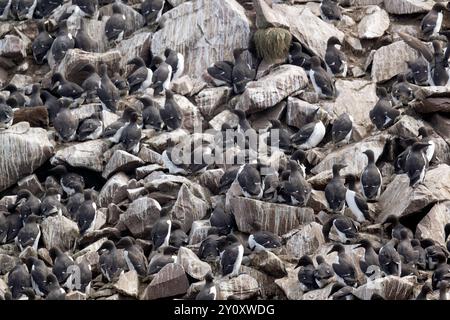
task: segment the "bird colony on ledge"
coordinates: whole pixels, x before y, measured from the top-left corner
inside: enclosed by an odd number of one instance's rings
[[[156,299],[241,300],[249,299],[448,300],[450,289],[450,3],[426,0],[325,0],[321,1],[229,0],[0,0],[0,299],[88,300]]]

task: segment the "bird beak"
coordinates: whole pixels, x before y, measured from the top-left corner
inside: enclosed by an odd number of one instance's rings
[[[327,255],[332,254],[330,253],[334,252],[334,251],[333,247],[332,249],[329,250],[331,251],[328,251]]]

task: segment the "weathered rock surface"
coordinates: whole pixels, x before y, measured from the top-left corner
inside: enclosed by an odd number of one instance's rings
[[[257,281],[252,277],[246,274],[242,274],[237,277],[227,280],[220,281],[218,284],[219,292],[219,296],[221,300],[226,300],[231,298],[234,300],[243,300],[251,298],[257,295],[259,289],[259,285]]]
[[[286,268],[283,261],[275,254],[267,250],[262,251],[257,253],[252,257],[251,262],[254,267],[262,272],[275,278],[281,278],[287,275]]]
[[[17,60],[21,60],[27,56],[26,49],[26,43],[19,37],[12,35],[7,35],[2,39],[0,41],[0,55],[1,57],[17,59]]]
[[[160,215],[161,206],[157,201],[151,198],[147,197],[141,197],[131,203],[128,208],[127,211],[120,216],[120,220],[128,229],[133,235],[141,235],[144,231],[145,227],[150,226],[156,222],[159,219]]]
[[[111,203],[119,203],[127,197],[127,186],[129,181],[129,177],[123,172],[119,172],[111,177],[104,185],[100,191],[98,199],[100,206],[106,207]]]
[[[54,216],[46,218],[41,224],[42,237],[44,244],[47,249],[51,249],[53,247],[59,248],[63,251],[67,251],[72,249],[75,242],[79,237],[79,232],[77,224],[69,219],[63,216]]]
[[[172,210],[172,216],[176,219],[181,222],[183,230],[188,233],[192,225],[193,221],[201,219],[205,216],[208,208],[209,208],[209,204],[199,197],[196,196],[187,184],[183,184],[180,189],[175,203]]]
[[[165,266],[159,271],[145,290],[141,298],[145,300],[150,300],[175,296],[186,293],[189,286],[188,280],[186,276],[185,272],[182,266],[178,264],[174,263],[170,263]]]
[[[129,271],[125,273],[121,274],[118,280],[113,286],[118,292],[127,296],[136,297],[138,296],[139,285],[139,281],[137,272],[133,270],[134,271]]]
[[[450,223],[450,201],[444,201],[444,202],[435,204],[431,210],[427,214],[419,223],[416,230],[416,237],[419,239],[433,239],[437,243],[443,246],[446,245],[444,228],[447,223]]]
[[[310,255],[314,253],[319,247],[325,243],[325,239],[322,230],[322,226],[316,222],[312,222],[301,227],[297,230],[294,230],[289,233],[289,238],[286,243],[286,248],[288,253],[294,257],[299,258],[303,255],[307,254]]]
[[[106,179],[116,172],[130,172],[134,170],[139,166],[144,164],[144,161],[138,157],[131,154],[125,151],[120,150],[116,150],[113,155],[109,160],[105,167],[104,172],[103,170],[102,176]]]
[[[201,261],[195,253],[191,250],[185,247],[181,247],[178,252],[178,257],[176,262],[182,265],[186,273],[191,277],[197,280],[203,280],[206,274],[211,271],[211,267],[208,263]]]
[[[366,16],[359,22],[358,27],[358,35],[360,39],[371,39],[381,37],[384,33],[389,27],[390,22],[389,17],[386,11],[377,6],[372,6],[367,8],[365,12]]]
[[[362,285],[354,290],[353,294],[360,299],[365,300],[370,300],[373,295],[376,294],[387,300],[407,300],[411,298],[413,293],[414,283],[418,280],[413,276],[409,276],[400,278],[396,276],[388,276],[374,280],[369,283]]]
[[[384,4],[386,11],[392,14],[408,14],[424,12],[428,12],[432,8],[434,1],[406,0],[384,0]]]

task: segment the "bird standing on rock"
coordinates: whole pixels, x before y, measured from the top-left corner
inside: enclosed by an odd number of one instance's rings
[[[176,51],[169,48],[167,48],[164,53],[164,55],[166,58],[165,62],[169,64],[172,68],[172,80],[175,80],[179,78],[183,74],[184,70],[184,57],[181,53],[177,52]]]
[[[4,98],[0,96],[0,129],[8,129],[12,124],[14,120],[14,114],[13,110],[10,106],[6,104]]]
[[[426,157],[425,150],[431,145],[427,143],[417,142],[412,145],[412,146],[410,151],[406,159],[405,167],[405,171],[406,171],[410,180],[410,186],[414,188],[423,182],[428,164],[428,160]]]
[[[355,191],[355,187],[356,177],[352,175],[346,175],[346,181],[348,184],[348,188],[346,192],[346,203],[350,210],[351,210],[357,221],[361,223],[370,220],[369,212],[369,208],[365,198]]]
[[[172,66],[164,61],[161,57],[155,56],[152,61],[152,64],[158,68],[153,72],[152,81],[153,82],[151,86],[154,90],[154,95],[161,95],[165,91],[166,91],[170,88],[170,84],[172,76]]]
[[[333,36],[328,39],[327,43],[327,47],[324,60],[327,68],[328,72],[337,77],[346,77],[347,73],[347,59],[344,53],[340,51],[341,50],[337,47],[342,45],[338,38]]]
[[[54,39],[47,31],[45,22],[40,21],[38,24],[38,30],[39,34],[33,41],[32,46],[32,50],[34,59],[37,64],[43,64],[45,60],[49,51],[52,46]]]
[[[237,237],[233,234],[229,234],[226,238],[226,244],[224,249],[221,254],[220,263],[222,272],[222,276],[235,277],[239,275],[239,270],[241,265],[244,252],[244,248]]]
[[[155,101],[150,98],[149,96],[144,96],[137,99],[142,102],[143,106],[143,110],[142,114],[143,118],[143,124],[146,129],[154,129],[157,131],[161,131],[164,125],[164,123],[161,117],[159,108]]]
[[[136,57],[127,62],[127,65],[133,65],[137,68],[127,77],[127,81],[130,88],[129,93],[133,93],[137,91],[144,91],[151,86],[153,79],[153,74],[152,70],[147,67],[144,61],[141,57]]]
[[[101,78],[99,87],[97,89],[97,94],[102,104],[103,109],[110,110],[111,112],[115,112],[117,108],[117,103],[119,102],[120,98],[119,90],[116,87],[112,82],[107,73],[108,69],[106,64],[101,64],[100,69],[100,76]]]
[[[328,253],[329,255],[333,252],[337,252],[337,262],[332,264],[332,267],[335,273],[338,282],[344,285],[352,286],[352,287],[357,285],[357,280],[356,276],[357,276],[355,267],[352,262],[352,259],[346,254],[344,246],[340,244],[335,244]]]
[[[59,100],[61,108],[53,121],[53,125],[60,139],[64,142],[69,142],[75,140],[78,127],[79,121],[72,112],[69,108],[69,106],[73,101],[70,99],[63,98]]]
[[[337,146],[348,144],[351,138],[353,130],[353,117],[347,113],[343,113],[333,122],[332,129],[332,139],[333,143]]]
[[[177,129],[181,127],[183,119],[182,113],[178,104],[174,99],[174,93],[170,90],[166,90],[166,97],[164,107],[160,111],[160,116],[165,125],[167,129],[172,131]]]
[[[233,50],[233,54],[235,62],[232,72],[232,78],[234,93],[239,94],[243,93],[246,87],[247,83],[254,80],[256,75],[256,70],[252,69],[250,65],[246,62],[242,56],[243,52],[247,49],[240,48]]]
[[[379,130],[383,130],[388,128],[394,124],[399,116],[400,116],[400,112],[392,107],[392,104],[388,96],[386,89],[382,87],[378,89],[379,100],[374,107],[369,113],[370,118],[372,122],[377,128]]]
[[[309,77],[313,85],[314,90],[319,96],[319,98],[328,99],[333,99],[336,94],[336,90],[332,79],[330,75],[322,68],[320,60],[318,56],[312,56],[309,62],[311,67],[309,71]]]
[[[339,171],[347,166],[346,165],[338,164],[334,164],[332,169],[333,173],[333,177],[331,181],[327,185],[325,189],[325,196],[329,205],[329,208],[334,212],[342,212],[345,208],[345,200],[347,191],[342,181]]]
[[[56,64],[59,64],[65,56],[68,50],[75,48],[75,41],[73,35],[67,30],[67,26],[66,21],[59,22],[59,30],[55,39],[53,42],[50,50],[53,58]]]
[[[361,178],[361,182],[363,190],[363,193],[366,199],[370,201],[378,199],[381,193],[382,181],[382,176],[378,168],[375,163],[375,156],[373,151],[369,149],[363,152],[368,158],[368,164],[363,171]]]
[[[443,3],[435,3],[432,8],[422,20],[420,27],[422,33],[426,38],[430,38],[431,36],[438,35],[441,28],[444,14],[444,10],[448,10]]]
[[[114,3],[112,6],[112,10],[113,14],[107,21],[105,25],[105,34],[109,42],[121,42],[124,37],[125,32],[126,28],[126,17],[119,3]]]
[[[119,141],[123,144],[124,148],[127,152],[131,152],[136,155],[140,149],[140,141],[142,137],[142,131],[137,122],[140,115],[136,112],[132,112],[130,116],[130,121],[123,129],[120,136]]]
[[[318,108],[308,117],[310,122],[300,128],[295,134],[291,136],[291,142],[295,148],[306,150],[311,149],[315,147],[322,142],[326,132],[326,129],[320,117],[319,112],[320,108]]]
[[[342,17],[341,9],[340,8],[337,0],[322,0],[321,4],[320,5],[320,14],[322,19],[327,22],[331,22],[340,20]]]
[[[24,226],[19,232],[16,239],[16,244],[22,252],[26,247],[31,247],[37,252],[39,242],[41,234],[41,230],[39,224],[40,217],[33,214],[26,218]]]

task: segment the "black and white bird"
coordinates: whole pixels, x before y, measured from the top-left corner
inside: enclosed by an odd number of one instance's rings
[[[36,257],[32,256],[27,258],[27,266],[30,271],[31,279],[31,284],[34,291],[36,295],[40,296],[44,296],[48,294],[48,290],[46,281],[47,277],[51,272],[48,269],[43,261]]]
[[[97,113],[95,113],[90,117],[85,119],[80,123],[78,128],[77,131],[78,140],[81,141],[93,140],[97,139],[102,135],[103,127],[103,123],[101,120],[101,114]]]
[[[121,76],[121,74],[117,71],[116,70],[111,78],[111,80],[114,84],[119,90],[120,95],[123,96],[127,95],[129,91],[129,85],[125,77]]]
[[[329,284],[334,278],[334,272],[332,268],[325,260],[321,255],[317,255],[319,256],[316,256],[317,267],[314,272],[314,277],[318,287],[323,288]]]
[[[155,23],[158,23],[162,15],[162,13],[164,6],[165,0],[144,0],[141,4],[141,13],[146,19],[148,25],[151,25]]]
[[[170,90],[166,90],[166,97],[164,107],[159,110],[161,118],[166,128],[171,131],[175,130],[181,127],[183,120],[183,115],[179,105],[175,100],[173,92]]]
[[[141,91],[145,91],[146,89],[150,87],[153,81],[153,73],[151,69],[147,67],[144,61],[141,57],[135,57],[127,62],[127,65],[134,65],[135,67],[131,74],[127,77],[127,81],[130,89],[129,90],[130,93]]]
[[[212,227],[217,228],[219,235],[226,235],[230,233],[237,228],[235,220],[234,215],[230,212],[225,211],[224,205],[219,202],[215,207],[209,219],[210,223]]]
[[[328,253],[329,254],[333,252],[337,252],[337,262],[332,264],[333,271],[335,272],[336,278],[342,285],[354,286],[357,285],[357,275],[355,267],[352,262],[352,259],[346,254],[344,246],[340,244],[335,244]]]
[[[303,255],[299,260],[295,268],[299,268],[297,276],[300,284],[300,287],[303,292],[307,292],[313,290],[318,289],[319,287],[316,281],[315,274],[315,269],[314,264],[311,258],[307,255]]]
[[[53,11],[64,4],[64,0],[39,0],[36,7],[35,12],[34,14],[35,18],[41,18],[49,16]]]
[[[329,22],[341,20],[342,16],[341,10],[338,4],[338,0],[322,0],[321,4],[320,5],[320,13],[321,17],[324,21]]]
[[[9,83],[9,84],[0,90],[4,91],[8,91],[10,93],[8,98],[5,102],[13,108],[25,106],[26,102],[25,96],[23,94],[22,90],[18,88],[15,84],[11,83]]]
[[[208,272],[205,276],[205,284],[196,297],[196,300],[216,300],[217,298],[217,290],[214,283],[214,278],[212,273]]]
[[[268,231],[261,230],[260,224],[256,224],[255,231],[250,234],[248,238],[248,247],[253,251],[258,252],[266,250],[275,249],[281,247],[282,243],[280,237]]]
[[[176,51],[169,48],[165,48],[167,49],[164,52],[164,56],[166,57],[165,62],[169,64],[172,68],[172,80],[175,80],[179,78],[183,74],[184,70],[184,56],[180,53]]]
[[[60,285],[55,275],[51,273],[47,275],[46,281],[48,293],[46,297],[46,300],[66,300],[66,293],[64,289],[60,287]]]
[[[72,101],[71,99],[62,98],[58,101],[60,101],[60,109],[53,121],[53,125],[56,132],[58,136],[61,140],[65,142],[69,142],[75,140],[79,123],[79,120],[69,108]]]
[[[340,175],[340,170],[346,167],[346,165],[338,164],[334,164],[332,169],[333,173],[333,177],[331,181],[327,185],[325,189],[325,196],[327,200],[330,209],[334,212],[342,212],[345,208],[345,202],[347,190],[344,185],[342,177]]]
[[[40,217],[36,215],[32,214],[25,219],[25,223],[23,228],[21,228],[17,236],[16,241],[17,245],[21,251],[25,250],[27,247],[31,247],[37,252],[39,242],[41,235],[41,230],[39,225]]]
[[[68,50],[75,48],[75,41],[73,35],[67,30],[67,26],[66,21],[61,21],[58,26],[59,28],[57,35],[52,44],[51,49],[51,53],[53,60],[57,64],[59,64],[65,56]]]
[[[235,94],[239,94],[243,93],[246,87],[247,83],[254,80],[256,75],[256,70],[251,67],[244,59],[242,55],[246,49],[241,48],[233,50],[233,54],[235,61],[232,72],[232,77],[233,89]]]
[[[450,266],[447,262],[447,260],[446,256],[440,253],[436,255],[437,261],[437,265],[435,270],[432,275],[432,286],[433,290],[435,290],[439,288],[441,282],[445,280],[446,281],[450,281]]]
[[[61,195],[58,189],[54,188],[47,188],[46,191],[45,196],[42,198],[40,208],[40,214],[45,217],[55,215],[67,215],[67,210],[64,205],[61,201]]]
[[[4,98],[0,96],[0,129],[8,129],[13,124],[14,116],[14,112],[12,108],[7,104],[6,103]]]
[[[97,89],[97,94],[101,102],[103,109],[110,111],[115,112],[117,108],[117,104],[120,100],[120,96],[119,91],[108,76],[108,69],[106,64],[100,64],[100,77],[101,77],[99,85]]]
[[[167,212],[163,211],[162,210],[160,219],[153,225],[151,232],[151,239],[155,250],[161,247],[167,247],[169,244],[170,237],[172,226],[172,222]]]
[[[343,113],[333,122],[331,131],[333,143],[337,146],[341,146],[349,143],[352,135],[353,129],[353,117],[347,113]]]
[[[368,220],[370,221],[369,208],[367,203],[364,197],[356,191],[355,187],[356,177],[353,175],[346,175],[346,182],[348,185],[345,198],[346,199],[346,203],[358,222],[362,223]]]
[[[89,189],[84,191],[84,202],[80,206],[77,211],[76,215],[76,219],[79,229],[81,235],[89,231],[93,231],[95,227],[97,216],[97,206],[95,200],[95,192]]]
[[[218,61],[213,64],[209,67],[207,68],[207,72],[210,77],[212,78],[212,83],[216,86],[222,86],[226,85],[228,86],[232,86],[233,82],[232,78],[232,74],[234,66],[233,62],[227,61]]]
[[[276,119],[268,120],[271,124],[266,141],[267,145],[273,148],[277,148],[286,151],[290,150],[290,133],[284,128],[282,126],[280,121]]]
[[[13,268],[8,275],[8,280],[7,284],[10,291],[13,299],[20,299],[24,294],[24,290],[31,287],[31,279],[29,271],[26,265],[22,263],[17,263]]]
[[[135,111],[130,114],[130,122],[125,126],[121,132],[120,139],[119,137],[119,142],[123,144],[125,150],[134,154],[138,153],[140,149],[140,141],[142,137],[142,131],[138,123],[139,114]]]
[[[448,56],[444,54],[440,43],[438,40],[434,40],[432,43],[434,50],[433,60],[430,67],[431,69],[431,75],[430,84],[434,86],[444,86],[448,85],[450,77],[448,67],[449,66],[448,61]]]
[[[367,166],[364,169],[361,175],[361,179],[360,179],[362,187],[363,194],[368,201],[374,201],[378,199],[381,193],[382,181],[382,176],[380,171],[375,163],[375,155],[373,151],[369,149],[363,152],[367,156],[368,162]]]
[[[32,46],[32,50],[34,59],[37,64],[43,64],[45,60],[49,51],[52,46],[54,39],[47,31],[46,27],[46,23],[41,20],[38,24],[38,33],[37,37],[33,41]]]
[[[103,275],[109,282],[116,280],[123,273],[128,269],[124,255],[123,249],[117,249],[115,245],[111,240],[106,240],[101,246],[98,250],[100,255],[99,262],[100,268]]]
[[[425,153],[425,155],[429,165],[434,156],[436,148],[436,145],[433,139],[432,135],[433,131],[431,128],[425,127],[420,127],[418,131],[422,143],[427,143],[430,145],[426,148]]]
[[[130,107],[126,107],[122,114],[122,116],[117,120],[105,128],[101,137],[108,138],[111,142],[118,143],[122,132],[125,127],[130,121],[132,113],[136,112],[135,108]]]
[[[318,56],[313,56],[310,60],[309,78],[310,78],[312,84],[315,91],[319,96],[319,98],[330,99],[334,98],[336,94],[336,90],[332,79],[330,75],[322,68],[320,60]]]
[[[61,107],[60,101],[48,91],[47,90],[43,90],[42,92],[41,90],[41,96],[44,100],[44,104],[47,109],[47,110],[49,117],[49,121],[52,125],[55,118]]]
[[[397,239],[393,238],[388,242],[380,248],[378,257],[379,259],[379,264],[382,272],[383,272],[387,275],[391,275],[400,276],[402,271],[401,257],[398,253],[395,248],[395,244],[397,243]]]
[[[85,186],[84,178],[81,175],[68,171],[67,167],[63,165],[58,165],[48,171],[50,174],[54,175],[59,178],[59,181],[65,193],[69,196],[74,194],[77,190],[75,186],[79,186],[82,190]]]
[[[425,282],[422,287],[420,291],[415,300],[428,300],[428,295],[432,293],[433,291],[433,290],[430,283],[429,282]]]
[[[400,240],[401,238],[401,231],[406,229],[408,233],[408,237],[413,238],[413,234],[411,230],[410,230],[402,224],[400,223],[399,218],[394,215],[390,215],[383,221],[382,226],[387,226],[390,231],[390,236],[395,239]]]
[[[400,255],[402,259],[402,263],[407,264],[411,264],[415,265],[415,264],[419,259],[419,252],[415,250],[414,249],[411,243],[411,239],[409,238],[407,229],[402,229],[400,232],[400,240],[397,245],[397,251]]]
[[[234,277],[239,275],[239,272],[243,257],[244,252],[244,248],[237,237],[232,234],[226,235],[226,245],[224,249],[220,254],[220,263],[222,272],[222,276]]]
[[[303,173],[295,160],[289,160],[289,167],[290,171],[288,181],[283,182],[281,183],[282,193],[289,197],[289,202],[293,204],[293,205],[306,206],[309,200],[312,190],[311,184],[305,180]]]
[[[89,34],[87,30],[87,27],[84,19],[80,19],[80,26],[76,33],[75,38],[75,47],[87,52],[98,52],[99,50],[99,45]]]
[[[310,55],[307,54],[303,52],[303,50],[302,45],[298,42],[292,42],[289,50],[288,61],[291,64],[306,68],[306,66],[309,66]]]
[[[19,213],[10,213],[5,217],[6,219],[7,232],[6,239],[4,239],[4,243],[9,243],[14,240],[17,236],[20,230],[23,226],[23,220]]]
[[[161,95],[165,91],[169,89],[172,76],[172,66],[164,61],[161,57],[157,56],[153,58],[152,63],[157,69],[153,72],[151,88],[153,87],[155,95]]]
[[[432,36],[438,35],[441,28],[443,19],[444,13],[447,9],[443,3],[435,3],[430,11],[424,17],[421,22],[420,28],[423,34],[426,38],[430,38]]]
[[[264,187],[259,170],[259,164],[243,164],[237,174],[236,179],[238,183],[242,193],[245,197],[259,199],[263,196]]]
[[[401,73],[397,75],[397,77],[396,82],[392,85],[391,94],[394,105],[398,105],[407,106],[414,98],[414,92],[410,83],[408,82],[406,77],[404,73]]]
[[[372,122],[377,128],[379,130],[383,130],[388,128],[394,124],[399,116],[400,116],[400,112],[392,107],[392,104],[385,88],[381,87],[377,89],[378,91],[379,100],[374,107],[369,113],[370,118]]]
[[[129,270],[136,270],[137,274],[143,277],[147,275],[147,260],[141,247],[137,245],[132,237],[128,236],[120,239],[117,243],[117,248],[123,248],[124,252],[124,257],[127,264]]]
[[[355,248],[364,248],[365,251],[364,254],[359,261],[359,265],[361,270],[365,275],[367,277],[374,280],[374,276],[377,276],[377,273],[380,272],[380,268],[378,255],[375,250],[371,242],[367,239],[361,239],[358,246]]]
[[[52,247],[49,251],[50,256],[53,262],[52,272],[56,277],[60,284],[65,284],[65,283],[71,274],[69,268],[75,264],[72,258],[67,254],[63,252],[60,248],[56,247]]]
[[[326,132],[326,129],[321,119],[320,120],[319,106],[313,113],[308,116],[308,123],[300,128],[295,134],[291,136],[291,142],[294,147],[299,149],[306,150],[311,149],[315,147],[322,142]]]
[[[415,142],[411,147],[411,149],[406,159],[405,166],[405,170],[410,180],[410,186],[414,188],[423,182],[425,177],[426,171],[428,164],[428,160],[426,156],[426,150],[430,145],[429,143]]]
[[[344,53],[340,49],[342,44],[339,39],[333,36],[329,38],[327,42],[327,46],[324,60],[327,68],[328,72],[337,77],[346,77],[348,67],[347,62],[347,58]]]
[[[41,98],[41,88],[39,84],[33,84],[32,89],[31,95],[30,96],[30,100],[28,104],[28,107],[34,107],[43,106],[44,104]]]
[[[31,215],[39,215],[41,202],[39,198],[26,189],[20,189],[17,193],[16,202],[7,209],[12,210],[17,210],[21,217],[24,221]]]
[[[115,2],[112,6],[112,14],[107,21],[105,25],[105,34],[109,42],[120,42],[124,37],[126,29],[126,17],[124,13],[120,4]]]
[[[227,192],[230,187],[235,180],[239,171],[241,167],[242,166],[236,165],[235,165],[227,168],[227,169],[220,179],[219,184],[219,194],[223,194]]]
[[[144,128],[149,129],[154,129],[157,131],[161,131],[164,125],[164,123],[161,117],[159,107],[155,101],[148,96],[142,96],[137,99],[142,102],[143,106],[143,110],[142,114],[143,120],[143,124]]]
[[[430,66],[431,68],[430,62],[428,61],[421,55],[420,57],[413,61],[407,61],[407,64],[410,70],[410,76],[416,85],[424,86],[428,86],[431,85],[432,80]]]
[[[81,87],[77,84],[73,82],[66,80],[64,76],[61,73],[57,72],[55,73],[54,73],[52,77],[52,81],[53,87],[58,95],[62,97],[76,99],[80,97],[84,92],[83,88]]]
[[[358,231],[353,220],[345,215],[337,214],[333,214],[327,221],[324,225],[322,231],[324,235],[325,239],[330,239],[337,242],[344,243],[342,244],[352,243],[356,241],[358,236]]]
[[[176,263],[178,260],[177,256],[177,252],[178,248],[176,248],[169,246],[170,247],[165,247],[159,251],[153,251],[149,258],[148,271],[148,275],[156,274],[157,273],[165,266],[170,263]]]

